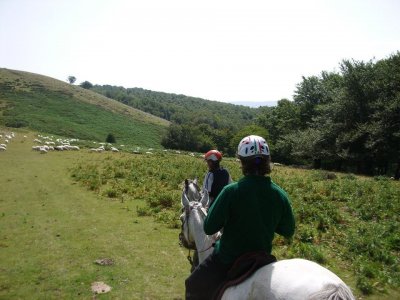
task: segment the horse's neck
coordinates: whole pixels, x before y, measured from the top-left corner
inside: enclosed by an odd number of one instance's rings
[[[213,250],[212,243],[213,245],[214,240],[212,236],[209,236],[205,234],[203,227],[204,221],[201,216],[198,210],[197,209],[192,211],[193,218],[192,216],[191,220],[192,224],[191,225],[192,231],[192,235],[195,241],[197,252],[198,250],[199,263],[200,263],[204,260],[210,255]]]

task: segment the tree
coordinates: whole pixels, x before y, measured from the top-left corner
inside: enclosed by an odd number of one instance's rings
[[[107,136],[105,141],[108,143],[116,143],[116,141],[115,136],[111,133],[109,133],[108,136]]]
[[[215,143],[213,142],[211,137],[202,132],[201,127],[194,125],[184,125],[172,124],[169,128],[161,143],[164,147],[173,149],[177,149],[190,151],[205,152],[211,149],[215,148]]]
[[[70,76],[69,75],[68,80],[70,84],[74,84],[76,80],[76,77],[74,76]]]
[[[235,153],[236,153],[239,142],[245,137],[249,135],[257,135],[263,137],[267,142],[267,143],[271,149],[271,145],[269,141],[269,135],[268,130],[264,128],[257,125],[248,125],[243,128],[236,133],[232,138],[230,143],[231,147],[231,149],[234,149]]]
[[[91,89],[93,86],[93,84],[88,81],[85,81],[81,83],[80,86],[85,89]]]
[[[299,129],[301,126],[299,107],[296,103],[287,99],[280,99],[276,107],[267,107],[261,108],[261,112],[257,120],[257,124],[267,130],[270,136],[269,135],[270,142],[274,143],[278,141],[282,136],[290,133]]]

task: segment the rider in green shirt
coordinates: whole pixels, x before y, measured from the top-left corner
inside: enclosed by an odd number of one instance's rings
[[[273,237],[277,233],[286,237],[291,237],[294,233],[295,224],[292,209],[286,193],[267,176],[271,171],[270,164],[270,155],[269,148],[264,138],[252,135],[242,139],[238,146],[238,157],[241,162],[243,176],[238,182],[227,185],[215,200],[209,211],[204,223],[204,230],[206,234],[211,235],[223,229],[222,238],[217,242],[213,253],[197,267],[186,281],[186,299],[211,299],[225,278],[228,271],[238,257],[248,252],[261,251],[271,254]]]
[[[238,181],[227,186],[211,207],[205,220],[204,227],[206,235],[211,235],[224,228],[223,234],[221,238],[216,244],[215,251],[219,256],[222,262],[227,263],[232,263],[237,257],[246,252],[258,250],[264,250],[270,254],[272,249],[272,242],[275,232],[281,235],[289,237],[293,235],[294,231],[294,220],[290,204],[286,193],[268,177],[253,175],[246,175]]]

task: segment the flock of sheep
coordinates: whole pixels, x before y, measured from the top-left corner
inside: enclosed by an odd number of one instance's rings
[[[73,143],[79,142],[79,139],[68,139],[56,138],[52,136],[46,136],[39,134],[37,136],[33,141],[36,145],[32,146],[32,151],[37,151],[42,154],[46,154],[50,151],[79,151],[80,147],[76,145],[70,145]],[[7,145],[15,138],[16,134],[13,132],[8,133],[0,132],[0,152],[7,150]],[[98,143],[100,146],[96,148],[91,148],[87,151],[94,153],[100,153],[106,151],[116,152],[120,152],[120,150],[108,143]],[[143,151],[140,147],[136,147],[136,149],[132,149],[132,153],[137,154],[154,154],[154,149],[150,148],[146,151]],[[181,151],[175,151],[176,154],[181,154]],[[25,134],[23,137],[25,139],[28,137]],[[194,156],[194,153],[189,153],[189,155]],[[169,150],[164,150],[162,151],[166,152]],[[125,147],[122,144],[121,147]]]
[[[32,150],[40,152],[41,154],[45,154],[51,151],[79,151],[80,147],[76,145],[71,145],[72,143],[80,141],[77,139],[64,139],[58,138],[56,139],[52,136],[45,136],[38,134],[33,142],[37,145],[32,146]],[[15,138],[16,134],[13,132],[9,133],[0,133],[0,151],[7,151],[7,145]],[[107,143],[100,143],[100,146],[97,148],[91,148],[88,152],[102,152],[108,150],[108,149],[113,152],[119,152],[118,148],[114,147],[109,148],[109,147],[106,148]],[[23,137],[25,140],[27,137],[25,134]],[[112,146],[109,143],[108,146]]]
[[[46,154],[50,151],[65,151],[72,150],[77,151],[81,149],[77,146],[71,144],[72,142],[76,142],[79,140],[77,139],[65,139],[57,138],[54,142],[54,138],[52,135],[51,137],[47,136],[43,136],[39,134],[38,138],[34,139],[35,144],[36,143],[40,145],[38,145],[32,146],[32,150],[37,151],[38,151],[42,154]]]
[[[14,137],[15,139],[15,133],[13,132],[5,134],[4,133],[4,137],[3,134],[0,134],[0,151],[6,151],[7,149],[7,145],[11,142]],[[4,141],[1,140],[5,139],[4,140]]]
[[[46,136],[38,135],[38,137],[33,141],[41,145],[32,146],[32,150],[38,151],[43,154],[47,153],[49,151],[79,151],[80,147],[75,145],[71,145],[71,143],[78,142],[80,139],[64,139],[58,138],[54,140],[54,136]],[[106,143],[99,143],[102,145],[97,148],[91,148],[88,152],[101,152],[106,151],[106,146],[105,148]],[[111,147],[109,151],[116,152],[120,151],[115,147]]]

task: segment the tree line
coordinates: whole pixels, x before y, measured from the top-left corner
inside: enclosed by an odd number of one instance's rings
[[[296,87],[293,102],[285,100],[279,101],[277,107],[272,108],[263,108],[256,123],[268,130],[276,158],[287,163],[312,163],[315,168],[320,168],[350,171],[371,175],[376,174],[385,174],[400,166],[400,51],[390,57],[375,62],[371,60],[367,62],[351,60],[345,60],[340,63],[340,72],[330,72],[324,71],[318,76],[303,77],[301,82]]]
[[[93,85],[92,90],[136,108],[166,119],[173,122],[162,141],[163,146],[169,148],[204,152],[214,147],[229,155],[234,155],[240,138],[248,134],[258,134],[264,136],[270,144],[272,160],[290,164],[311,165],[315,168],[320,168],[356,172],[370,175],[377,174],[387,174],[400,165],[400,51],[382,60],[368,62],[352,60],[344,60],[340,63],[338,72],[323,71],[317,76],[303,77],[301,82],[297,84],[292,101],[281,99],[275,107],[252,108],[180,95],[151,91],[139,88],[127,88],[104,85]]]

